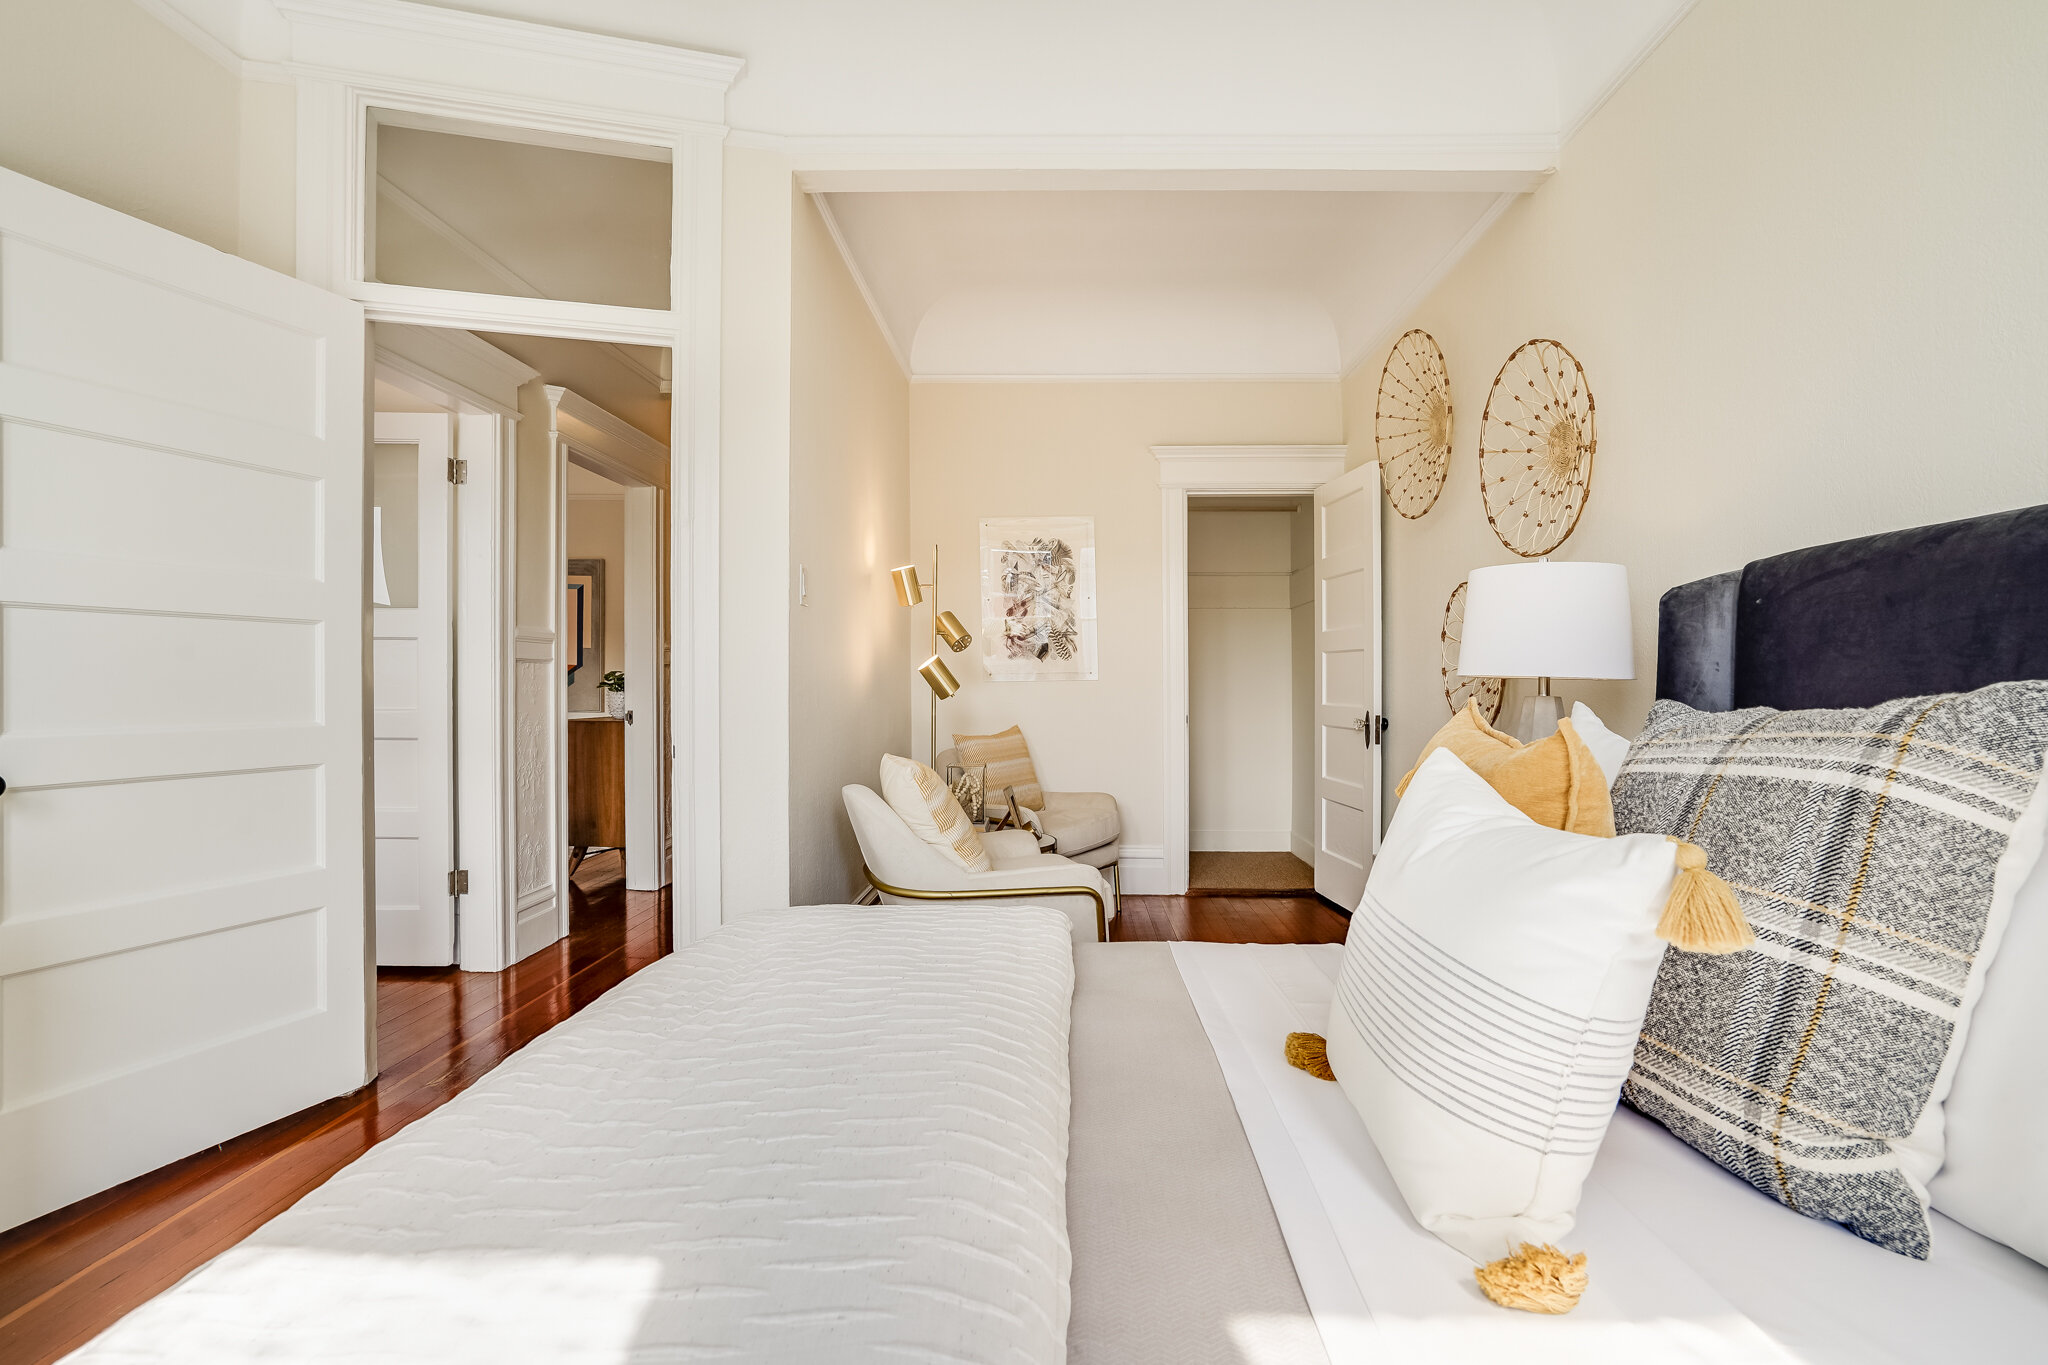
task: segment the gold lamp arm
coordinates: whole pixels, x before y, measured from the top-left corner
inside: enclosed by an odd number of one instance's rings
[[[1085,895],[1094,902],[1099,942],[1107,942],[1106,905],[1101,893],[1093,888],[1079,885],[1050,887],[1000,888],[981,890],[936,891],[901,888],[881,882],[863,861],[860,869],[865,880],[879,892],[916,900],[954,901],[998,899],[1020,899],[1066,895]]]

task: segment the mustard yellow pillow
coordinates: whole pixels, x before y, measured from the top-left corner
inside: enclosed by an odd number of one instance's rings
[[[1424,747],[1416,766],[1438,747],[1449,750],[1504,798],[1541,826],[1607,838],[1615,834],[1611,802],[1603,770],[1568,718],[1560,720],[1557,733],[1527,746],[1484,721],[1474,702],[1440,729]],[[1397,796],[1404,792],[1416,769],[1411,769],[1396,788]]]

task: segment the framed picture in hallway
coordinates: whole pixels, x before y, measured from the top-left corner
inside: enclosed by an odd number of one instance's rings
[[[980,522],[983,660],[991,678],[998,681],[1084,681],[1097,679],[1097,620],[1094,528],[1092,517],[987,518]]]

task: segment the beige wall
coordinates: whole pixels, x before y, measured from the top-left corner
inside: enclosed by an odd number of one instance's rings
[[[1292,822],[1293,630],[1290,598],[1292,513],[1284,510],[1203,510],[1196,499],[1188,514],[1188,585],[1190,845],[1193,850],[1283,850],[1289,847]]]
[[[1479,419],[1494,372],[1516,344],[1537,336],[1562,340],[1584,363],[1597,403],[1599,447],[1589,507],[1560,557],[1624,562],[1632,574],[1638,678],[1628,683],[1561,682],[1626,734],[1637,729],[1653,696],[1656,598],[1668,587],[1775,552],[1847,537],[2048,501],[2048,251],[2048,178],[2039,173],[2048,138],[2048,6],[1704,0],[1566,149],[1555,179],[1511,209],[1406,321],[1436,335],[1451,369],[1457,428],[1447,490],[1419,522],[1385,512],[1389,788],[1448,714],[1437,678],[1437,635],[1445,597],[1473,566],[1510,561],[1484,522],[1475,474]],[[1368,460],[1381,350],[1345,382],[1345,407],[1353,462]]]
[[[0,165],[234,254],[289,272],[293,262],[293,97],[289,86],[248,84],[127,0],[0,0]]]
[[[950,659],[963,691],[941,706],[940,737],[1023,726],[1042,782],[1056,790],[1109,791],[1121,804],[1126,849],[1136,845],[1155,859],[1163,839],[1163,620],[1160,498],[1154,444],[1334,444],[1342,430],[1338,387],[1330,382],[1097,383],[914,384],[910,399],[911,542],[923,559],[934,540],[943,547],[940,605],[957,612],[978,638],[968,652]],[[1019,515],[1089,516],[1095,520],[1098,575],[1099,681],[993,684],[979,661],[985,629],[979,619],[978,520]],[[922,754],[925,719],[924,684],[912,677],[901,694],[910,698],[914,747]]]
[[[839,791],[848,782],[877,787],[881,754],[907,752],[911,726],[901,702],[914,614],[898,605],[888,571],[908,557],[908,384],[809,195],[794,192],[789,547],[792,580],[802,568],[804,596],[792,594],[789,620],[790,720],[790,899],[797,904],[848,902],[861,888],[859,857]]]

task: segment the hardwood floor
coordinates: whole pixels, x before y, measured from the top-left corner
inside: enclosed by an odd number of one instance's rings
[[[464,973],[448,969],[382,969],[377,977],[380,1074],[373,1083],[0,1235],[0,1363],[30,1365],[55,1360],[290,1205],[372,1145],[453,1097],[527,1042],[672,949],[668,896],[624,891],[621,854],[594,854],[576,874],[569,937],[501,974]]]
[[[380,1074],[374,1083],[0,1235],[0,1363],[25,1365],[54,1361],[283,1210],[372,1145],[450,1099],[524,1044],[673,948],[667,895],[624,891],[620,854],[596,853],[578,870],[568,939],[495,976],[444,969],[380,969],[378,984]],[[1344,917],[1316,898],[1124,897],[1117,939],[1257,942],[1342,942],[1348,925]]]
[[[1315,896],[1287,897],[1269,895],[1236,897],[1210,893],[1184,897],[1124,895],[1112,935],[1114,941],[1190,941],[1240,943],[1342,943],[1348,931],[1349,918]]]

